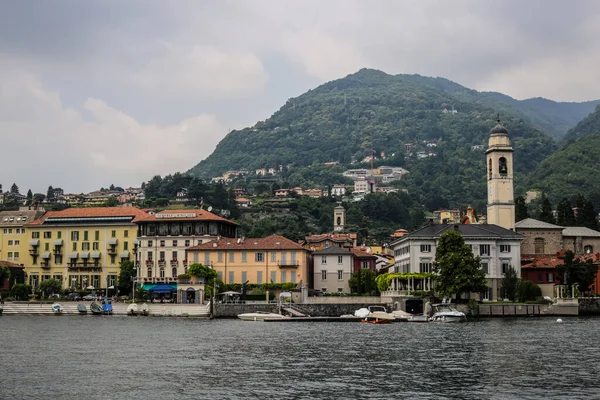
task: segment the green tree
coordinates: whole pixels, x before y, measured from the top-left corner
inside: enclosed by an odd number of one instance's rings
[[[552,207],[548,198],[546,197],[545,196],[542,202],[541,211],[539,216],[539,220],[545,222],[552,224],[556,223],[555,222],[552,211]]]
[[[16,183],[13,183],[11,187],[10,192],[13,194],[19,194],[19,189]]]
[[[575,216],[572,208],[571,203],[567,198],[563,198],[558,204],[557,209],[557,222],[556,220],[557,225],[565,227],[571,226],[575,226]]]
[[[41,204],[45,199],[46,198],[44,194],[42,193],[35,193],[32,198],[33,202],[37,204]]]
[[[110,197],[105,201],[104,206],[107,207],[115,207],[119,205],[119,202],[117,198],[115,197]]]
[[[199,278],[204,278],[205,286],[205,291],[208,296],[212,295],[213,287],[215,285],[217,289],[223,285],[222,281],[218,277],[217,272],[213,269],[209,267],[199,263],[194,263],[189,266],[187,275]]]
[[[557,277],[564,285],[573,285],[578,284],[580,292],[584,293],[587,292],[594,281],[598,270],[598,265],[595,265],[590,258],[584,262],[580,259],[571,251],[567,251],[564,256],[563,263],[557,267]]]
[[[485,276],[485,272],[480,266],[480,258],[473,255],[473,253],[466,244],[461,234],[456,230],[448,230],[442,234],[438,242],[434,267],[439,276],[436,280],[436,290],[442,296],[448,297],[455,295],[458,301],[463,293],[480,293],[487,290],[487,284]]]
[[[528,209],[527,205],[523,196],[518,196],[515,200],[515,216],[516,222],[529,218]]]
[[[519,284],[519,277],[515,268],[509,266],[502,279],[501,286],[501,291],[503,298],[507,298],[511,301],[515,301],[517,297],[517,291]]]
[[[132,286],[132,278],[136,276],[135,266],[134,262],[126,260],[120,263],[118,279],[117,285],[120,292],[122,295],[131,294]]]
[[[4,280],[12,278],[11,277],[11,271],[9,267],[5,266],[0,266],[0,283],[3,284],[4,282]]]
[[[518,284],[516,296],[518,301],[520,302],[533,301],[537,299],[542,296],[541,288],[536,284],[528,280],[523,280]]]
[[[577,226],[587,227],[591,229],[597,229],[597,221],[593,203],[587,200],[584,196],[580,194],[577,198],[576,203],[577,208],[576,221]]]
[[[30,188],[27,193],[27,198],[29,201],[30,203],[33,199],[33,194]]]
[[[352,293],[355,293],[359,295],[365,295],[376,296],[378,291],[377,290],[377,285],[375,280],[376,276],[375,272],[368,269],[361,269],[357,272],[353,273],[349,281],[349,285]]]
[[[49,186],[47,190],[46,198],[50,201],[54,200],[54,190],[52,186]]]
[[[47,279],[43,281],[42,281],[39,286],[39,290],[42,294],[43,296],[47,297],[52,294],[61,292],[61,281],[60,281],[56,279]]]
[[[30,295],[32,289],[30,285],[24,284],[14,284],[11,289],[11,295],[17,300],[25,301],[29,300],[29,293]]]

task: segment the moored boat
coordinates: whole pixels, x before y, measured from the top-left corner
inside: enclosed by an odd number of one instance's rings
[[[136,316],[139,312],[139,308],[137,304],[133,303],[127,306],[127,315]]]
[[[448,322],[452,323],[459,322],[466,322],[467,319],[465,314],[459,311],[450,303],[442,303],[440,304],[433,304],[432,309],[434,313],[430,319],[430,321],[435,322]]]
[[[102,315],[103,313],[102,307],[98,304],[94,302],[90,304],[90,311],[91,311],[93,315]]]
[[[266,319],[277,319],[290,318],[290,317],[275,313],[266,312],[260,311],[255,312],[239,314],[237,317],[242,320],[247,321],[262,321]]]
[[[393,313],[388,313],[386,308],[383,306],[370,306],[365,309],[360,309],[355,312],[355,316],[361,317],[363,322],[367,322],[375,324],[383,324],[392,322],[396,319]]]
[[[143,316],[148,316],[149,314],[149,308],[147,304],[143,303],[140,308],[140,314]]]
[[[55,303],[52,305],[52,309],[55,314],[61,314],[63,310],[61,305],[57,303]]]
[[[87,314],[87,309],[85,305],[83,304],[78,304],[77,308],[79,313],[83,315],[83,314]]]
[[[112,315],[113,310],[112,305],[110,302],[105,302],[102,306],[102,310],[104,315]]]

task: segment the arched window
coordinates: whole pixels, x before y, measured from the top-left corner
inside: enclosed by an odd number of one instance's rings
[[[489,178],[487,179],[491,180],[492,178],[492,160],[490,157],[489,162],[488,168]]]
[[[147,270],[147,275],[150,279],[152,276],[152,269],[150,266]]]
[[[545,241],[544,238],[535,238],[534,243],[534,250],[536,254],[544,254]]]
[[[337,222],[336,222],[338,226],[341,225],[341,218],[339,215],[337,218]]]
[[[178,268],[174,267],[172,269],[172,276],[173,278],[177,277],[177,269]]]
[[[585,254],[589,254],[593,253],[593,246],[589,245],[585,245],[587,246],[584,246],[584,252]]]
[[[502,176],[507,176],[508,171],[506,158],[505,157],[501,157],[499,160],[499,174]]]
[[[165,270],[164,268],[160,268],[160,278],[164,278],[165,276]]]

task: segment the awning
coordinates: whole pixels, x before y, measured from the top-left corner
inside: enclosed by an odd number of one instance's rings
[[[49,252],[44,252],[41,254],[41,258],[44,259],[49,259],[51,257],[51,253]]]
[[[53,244],[56,246],[62,246],[63,244],[63,240],[61,239],[56,239],[58,240],[54,240]]]
[[[117,245],[118,243],[118,239],[116,238],[110,238],[109,240],[108,238],[107,244],[110,245]]]
[[[34,246],[39,246],[39,244],[40,240],[38,239],[34,239],[29,241],[29,245]]]
[[[176,292],[177,288],[175,286],[163,284],[158,284],[147,290],[152,293],[167,293]]]
[[[100,252],[91,252],[91,258],[98,259],[96,258],[100,258],[101,254]]]
[[[78,253],[76,252],[72,253],[70,253],[66,256],[70,259],[77,259],[78,257]]]
[[[130,257],[130,253],[127,251],[123,251],[125,252],[120,252],[120,258],[128,258]]]
[[[88,259],[90,254],[90,252],[86,251],[80,253],[80,258],[84,259]]]

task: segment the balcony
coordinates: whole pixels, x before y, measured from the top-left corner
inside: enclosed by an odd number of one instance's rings
[[[37,256],[39,255],[39,251],[37,246],[32,247],[29,251],[29,254],[32,256]]]
[[[154,262],[153,260],[146,260],[146,266],[151,266],[149,267],[153,266]]]
[[[298,268],[300,265],[301,264],[297,261],[280,261],[276,264],[281,268]]]
[[[166,263],[164,259],[162,259],[158,261],[158,266],[164,268],[166,265]]]
[[[112,256],[113,255],[117,255],[117,251],[116,246],[112,246],[107,249],[107,254]]]
[[[49,262],[43,262],[40,264],[42,269],[50,269],[50,267]]]
[[[171,267],[177,267],[179,263],[178,260],[170,260],[170,263]]]
[[[55,247],[53,250],[53,255],[61,255],[62,253],[62,247]]]

